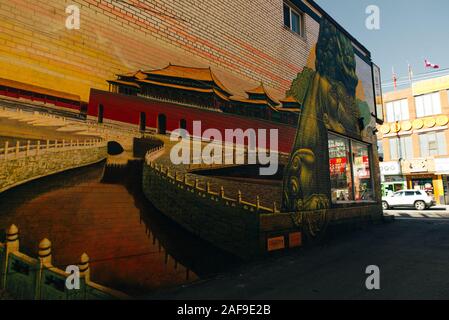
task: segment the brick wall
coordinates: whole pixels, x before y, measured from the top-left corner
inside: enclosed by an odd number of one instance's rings
[[[230,90],[238,94],[262,81],[266,83],[275,97],[281,98],[291,81],[307,62],[308,56],[317,40],[320,25],[309,16],[305,16],[305,37],[300,37],[283,26],[282,0],[206,0],[151,0],[147,1],[127,0],[122,1],[112,0],[1,0],[0,8],[0,76],[53,89],[79,94],[83,100],[88,100],[90,88],[107,89],[105,79],[113,78],[115,73],[140,69],[160,68],[169,63],[197,66],[211,66],[217,75]],[[70,4],[78,4],[81,10],[81,30],[67,30],[65,26],[65,8]]]

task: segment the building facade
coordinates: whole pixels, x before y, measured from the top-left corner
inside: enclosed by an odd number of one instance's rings
[[[156,128],[161,135],[180,128],[190,129],[195,121],[202,121],[203,134],[207,128],[227,129],[252,128],[263,136],[264,129],[279,129],[279,150],[290,153],[284,172],[282,196],[282,211],[294,214],[293,220],[297,227],[309,230],[311,235],[316,235],[328,221],[359,219],[382,219],[380,183],[377,148],[376,123],[382,122],[375,97],[379,92],[370,52],[312,0],[271,0],[255,2],[250,0],[175,1],[171,0],[148,1],[74,0],[69,4],[78,6],[81,19],[79,29],[70,29],[65,26],[67,0],[30,1],[12,0],[0,6],[2,32],[0,36],[0,77],[77,95],[84,101],[89,101],[86,118],[103,123],[116,123],[144,130]]]
[[[449,166],[449,94],[449,75],[416,82],[409,88],[384,94],[384,105],[385,123],[379,127],[378,138],[379,149],[384,161],[380,164],[384,194],[388,190],[395,191],[406,188],[424,190],[433,195],[438,204],[449,204],[448,182]]]

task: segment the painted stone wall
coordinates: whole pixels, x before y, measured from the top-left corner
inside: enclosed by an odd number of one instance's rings
[[[7,78],[80,95],[83,100],[87,102],[90,88],[107,89],[106,79],[111,79],[117,73],[143,69],[161,68],[170,63],[202,67],[212,67],[217,75],[230,90],[239,95],[262,80],[271,90],[275,98],[282,98],[290,83],[306,64],[310,52],[317,40],[318,34],[318,23],[305,14],[305,34],[302,38],[283,26],[283,0],[254,1],[250,0],[233,1],[212,0],[208,1],[196,0],[121,1],[109,0],[9,0],[0,2],[0,77]],[[80,30],[68,30],[65,26],[66,15],[65,10],[70,3],[80,6],[81,20]]]
[[[107,147],[92,147],[92,148],[68,150],[56,152],[52,152],[14,159],[0,160],[0,193],[15,186],[37,178],[45,176],[73,168],[80,167],[98,162],[106,158],[107,154]]]

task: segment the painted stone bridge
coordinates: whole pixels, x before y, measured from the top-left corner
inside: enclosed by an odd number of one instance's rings
[[[266,179],[243,177],[233,174],[227,176],[228,171],[221,175],[217,172],[227,166],[221,165],[211,165],[198,168],[187,165],[173,165],[169,155],[174,143],[166,140],[164,146],[148,151],[143,168],[143,190],[146,197],[161,211],[189,231],[223,249],[248,260],[272,251],[302,246],[303,236],[314,222],[296,220],[297,213],[281,212],[280,205],[282,194],[282,168],[280,168],[280,179]],[[340,232],[348,226],[352,227],[378,221],[378,204],[349,209],[344,207],[331,209],[326,224],[330,230]],[[323,211],[307,211],[308,216],[320,217]],[[203,173],[204,169],[209,169],[208,175]],[[281,157],[280,164],[286,161]],[[248,167],[242,169],[247,172]]]
[[[110,124],[99,124],[95,122],[60,116],[41,111],[29,102],[20,102],[0,99],[0,137],[4,136],[0,141],[0,192],[34,179],[71,169],[84,166],[98,162],[107,158],[107,143],[111,141],[119,143],[128,154],[132,153],[134,137],[141,137],[139,132],[125,126],[117,126]]]
[[[252,183],[222,179],[212,176],[208,177],[202,176],[187,165],[172,165],[169,155],[173,143],[166,141],[165,146],[156,148],[148,152],[143,166],[143,191],[147,198],[162,212],[191,232],[225,250],[246,259],[251,259],[277,247],[286,246],[295,247],[300,245],[300,231],[294,224],[289,213],[280,213],[279,207],[281,186],[277,185],[263,185]],[[290,239],[289,243],[282,242],[285,236]],[[271,248],[266,247],[269,239]],[[202,167],[216,168],[214,165]],[[222,164],[217,168],[224,168]]]

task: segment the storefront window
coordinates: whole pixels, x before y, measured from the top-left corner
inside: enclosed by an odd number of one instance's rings
[[[332,199],[333,203],[352,201],[354,200],[352,184],[352,179],[349,154],[350,156],[349,140],[335,135],[329,135],[329,157],[330,167],[331,187]]]
[[[331,134],[329,134],[328,144],[329,146],[329,158],[331,185],[332,203],[341,203],[357,201],[373,201],[374,195],[373,184],[371,171],[369,145],[354,141],[347,138]]]
[[[357,142],[353,142],[352,145],[353,165],[354,179],[354,185],[355,201],[369,201],[373,200],[373,184],[371,179],[371,175],[368,145],[362,144]]]

